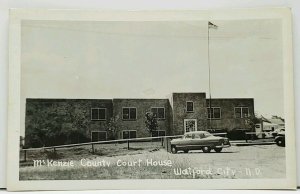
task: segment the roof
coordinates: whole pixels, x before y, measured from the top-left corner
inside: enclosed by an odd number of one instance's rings
[[[278,126],[278,124],[274,123],[270,122],[272,123],[266,122],[264,121],[263,125],[266,126]]]
[[[270,118],[272,119],[268,119],[271,123],[280,125],[284,125],[285,123],[282,119],[278,118]]]

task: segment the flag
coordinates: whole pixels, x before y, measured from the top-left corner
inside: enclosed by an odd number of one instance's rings
[[[208,28],[217,29],[218,27],[218,26],[214,24],[209,21],[208,22]]]

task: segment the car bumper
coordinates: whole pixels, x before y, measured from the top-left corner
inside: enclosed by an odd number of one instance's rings
[[[225,144],[227,145],[220,145],[214,147],[216,148],[226,148],[232,146],[229,144]]]

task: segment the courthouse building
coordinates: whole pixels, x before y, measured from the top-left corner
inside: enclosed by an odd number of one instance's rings
[[[97,141],[113,139],[120,139],[146,137],[150,136],[181,135],[186,132],[213,129],[229,130],[236,129],[245,129],[249,128],[246,121],[247,116],[254,115],[254,98],[218,98],[208,99],[205,93],[173,93],[170,98],[154,99],[128,99],[124,98],[104,99],[36,99],[30,98],[26,100],[25,137],[27,142],[31,140],[26,137],[35,131],[33,128],[38,129],[45,126],[45,122],[60,122],[58,126],[59,130],[67,131],[68,130],[73,130],[72,123],[77,122],[83,125],[77,129],[82,131],[87,140],[93,141]],[[145,119],[145,113],[152,111],[156,117],[158,124],[158,129],[152,135],[146,130]],[[113,126],[117,133],[109,134],[109,129]],[[64,119],[68,117],[74,120]],[[47,119],[42,123],[41,119]],[[69,115],[76,115],[71,117]]]

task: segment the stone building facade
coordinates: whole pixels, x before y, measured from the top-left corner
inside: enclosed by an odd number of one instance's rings
[[[148,136],[181,135],[189,131],[199,130],[218,129],[230,130],[237,128],[249,128],[246,123],[247,117],[254,114],[254,98],[246,98],[216,99],[208,100],[205,93],[173,93],[170,98],[160,99],[56,99],[26,99],[25,134],[26,142],[30,142],[36,131],[52,126],[71,136],[73,141],[69,142],[62,137],[60,144],[88,141],[97,141],[113,139],[120,139],[146,137]],[[145,122],[145,114],[152,111],[156,116],[158,124],[158,129],[154,134],[150,134],[146,129]],[[72,132],[81,131],[84,137],[72,137]]]

